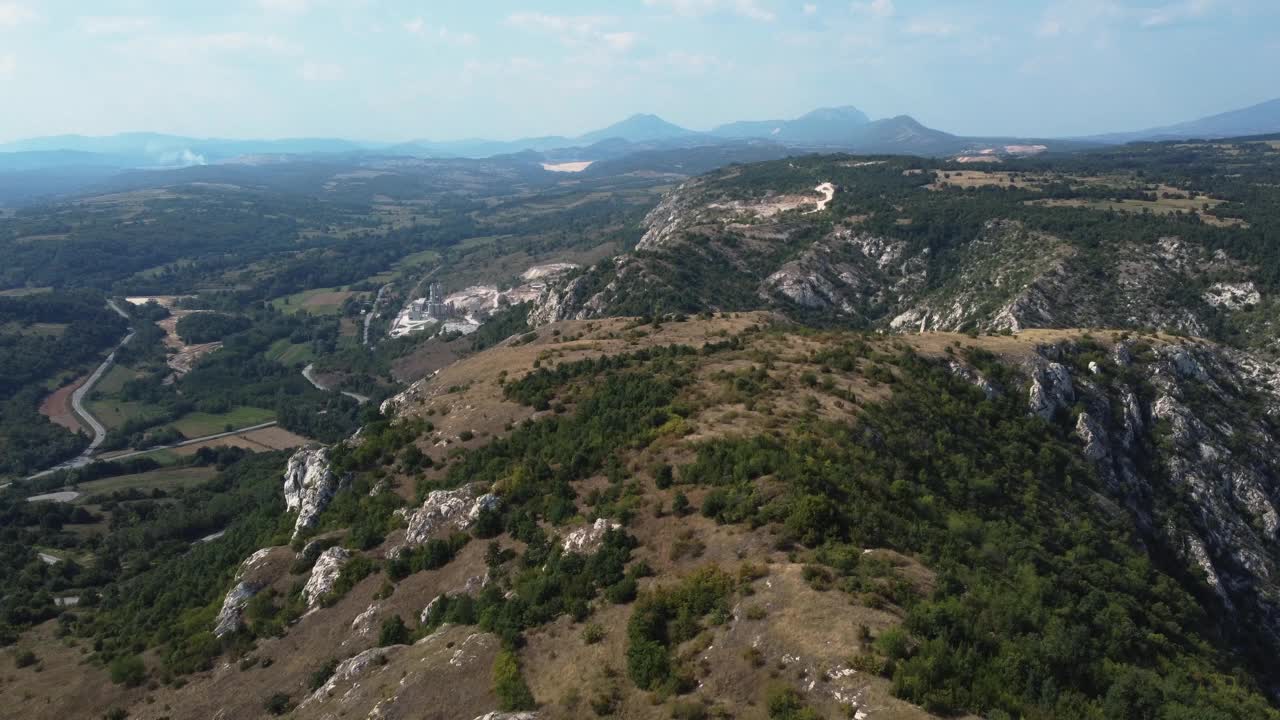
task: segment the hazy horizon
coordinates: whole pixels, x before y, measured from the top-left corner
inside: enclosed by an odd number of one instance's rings
[[[934,0],[775,1],[771,0],[634,0],[606,5],[582,2],[499,2],[450,8],[387,0],[230,0],[215,11],[194,2],[103,0],[87,12],[70,0],[0,0],[0,89],[11,111],[0,117],[0,142],[60,134],[103,135],[140,131],[210,138],[342,138],[370,142],[577,135],[646,112],[695,131],[737,120],[789,119],[819,107],[854,105],[875,119],[907,113],[928,126],[958,134],[1064,137],[1160,126],[1243,107],[1280,96],[1269,74],[1249,69],[1280,66],[1280,4],[1263,0],[1232,0],[981,2],[959,6]]]

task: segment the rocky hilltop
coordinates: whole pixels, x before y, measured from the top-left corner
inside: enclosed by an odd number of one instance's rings
[[[832,716],[913,718],[977,707],[902,683],[928,655],[938,608],[965,613],[979,579],[891,525],[902,514],[951,529],[950,546],[972,536],[977,559],[1003,543],[1051,543],[1034,552],[1042,579],[1058,588],[1033,602],[1101,603],[1072,622],[1112,628],[1114,647],[1142,647],[1178,667],[1226,662],[1263,684],[1278,680],[1252,661],[1280,649],[1280,452],[1280,370],[1242,351],[1165,334],[1059,329],[981,336],[936,332],[879,338],[846,332],[794,334],[767,313],[643,325],[627,319],[559,321],[531,341],[503,344],[447,368],[389,405],[397,420],[333,448],[300,451],[289,463],[283,491],[294,494],[300,467],[354,473],[352,502],[385,502],[386,537],[367,547],[326,508],[292,546],[265,547],[245,559],[211,629],[223,638],[256,638],[239,662],[218,663],[132,712],[144,718],[253,714],[273,692],[287,696],[293,717],[424,717],[511,718],[670,717],[673,710],[765,718],[761,708],[788,703]],[[922,480],[936,495],[911,510],[870,510],[906,488],[873,490],[879,459],[863,458],[857,494],[836,480],[815,495],[797,485],[782,447],[802,448],[849,422],[858,441],[798,455],[836,465],[859,446],[893,453],[896,422],[914,423],[929,432],[968,489]],[[665,416],[568,447],[560,470],[505,465],[509,456],[558,458],[554,436],[603,419],[596,399],[630,374],[650,388],[671,388]],[[688,592],[715,598],[661,654],[676,685],[661,691],[638,661],[645,613]],[[395,463],[372,488],[350,454],[385,445],[391,432],[432,460],[424,473]],[[1145,634],[1180,612],[1199,616],[1197,634],[1156,642]],[[512,705],[501,668],[515,667],[531,701]],[[260,595],[293,619],[265,635]],[[1030,565],[988,576],[1017,595]],[[1144,662],[1106,644],[1080,651],[1086,665],[1103,656]],[[1005,475],[986,453],[1032,453]],[[995,443],[947,424],[981,419]],[[1054,543],[1067,543],[1076,559],[1057,570]],[[939,391],[957,406],[948,411],[921,405]],[[1060,524],[1067,536],[1031,529]],[[1117,573],[1138,584],[1115,587]]]
[[[1005,331],[1044,327],[1156,328],[1201,337],[1226,337],[1274,353],[1280,349],[1280,308],[1272,292],[1261,289],[1259,266],[1227,249],[1240,226],[1217,227],[1213,216],[1196,224],[1148,221],[1141,227],[1125,217],[1037,199],[1045,193],[1017,188],[1017,195],[963,192],[944,184],[951,174],[924,161],[856,160],[798,159],[725,170],[688,181],[671,191],[644,220],[643,237],[633,250],[544,294],[530,315],[533,323],[640,313],[775,309],[801,322],[896,330]],[[831,182],[837,190],[828,204],[812,187]],[[964,177],[995,184],[1001,176],[981,173]]]

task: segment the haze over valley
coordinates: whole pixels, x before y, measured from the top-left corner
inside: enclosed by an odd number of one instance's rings
[[[94,6],[0,0],[0,92],[17,111],[0,116],[0,713],[34,720],[219,718],[543,720],[560,719],[1280,718],[1280,171],[1280,103],[1271,77],[1276,7],[1252,1],[983,3],[700,0],[425,7],[389,1],[239,0],[217,8],[136,0]]]

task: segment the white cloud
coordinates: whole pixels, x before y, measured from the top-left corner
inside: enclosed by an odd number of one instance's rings
[[[262,34],[237,31],[197,34],[166,34],[142,35],[128,38],[119,47],[126,52],[156,62],[174,64],[188,64],[201,61],[195,57],[221,53],[233,53],[237,54],[254,53],[292,57],[302,55],[302,47],[292,41],[273,34]]]
[[[1131,7],[1114,0],[1058,0],[1047,8],[1034,31],[1037,36],[1046,37],[1103,32],[1110,26],[1126,26],[1150,29],[1206,19],[1219,4],[1218,0],[1177,0],[1160,5],[1143,7]]]
[[[1207,15],[1215,3],[1214,0],[1184,0],[1153,9],[1140,11],[1142,15],[1140,22],[1141,26],[1146,28],[1159,27],[1197,19]]]
[[[812,3],[805,3],[802,7],[802,14],[806,16],[811,16],[816,14],[818,10],[817,5]]]
[[[416,17],[403,23],[403,27],[409,34],[425,38],[431,38],[455,45],[469,46],[475,43],[476,37],[468,32],[459,32],[453,31],[443,26],[435,27],[428,25],[422,17]]]
[[[312,61],[305,61],[299,69],[299,74],[305,81],[314,83],[340,81],[345,75],[345,69],[340,64]]]
[[[15,73],[17,66],[17,60],[15,55],[10,54],[0,55],[0,78],[6,78],[11,76]]]
[[[871,0],[865,1],[853,2],[853,11],[877,18],[887,18],[893,16],[896,10],[893,0]]]
[[[936,19],[918,19],[910,22],[907,26],[905,31],[911,35],[939,38],[954,36],[960,30],[957,26],[947,21]]]
[[[757,0],[645,0],[645,6],[661,8],[681,17],[701,17],[719,12],[726,12],[755,21],[770,22],[776,20],[776,14],[760,4]]]
[[[638,38],[637,33],[627,31],[623,32],[615,32],[605,33],[601,36],[607,46],[612,50],[619,52],[625,52],[630,50],[635,44]]]
[[[114,35],[127,34],[142,31],[152,26],[154,20],[148,17],[134,16],[87,16],[79,19],[79,25],[82,31],[90,35]]]
[[[563,45],[580,48],[593,48],[620,53],[631,51],[639,38],[638,33],[613,29],[615,19],[601,16],[562,16],[539,13],[522,12],[507,16],[507,24],[521,29],[554,35]]]
[[[17,2],[0,2],[0,28],[14,27],[25,22],[35,19],[36,15],[35,12],[25,5]]]
[[[297,15],[307,12],[310,8],[310,0],[258,0],[258,3],[263,10],[274,13],[289,14]]]

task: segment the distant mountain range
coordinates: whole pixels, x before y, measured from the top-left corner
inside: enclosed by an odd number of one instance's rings
[[[359,142],[335,138],[303,138],[272,140],[203,139],[152,133],[129,133],[104,137],[69,135],[34,138],[0,145],[0,172],[27,172],[61,168],[169,168],[237,161],[267,162],[303,155],[371,155],[434,158],[480,158],[540,154],[548,161],[616,159],[637,152],[673,150],[749,142],[775,144],[786,150],[928,155],[937,156],[983,152],[1001,154],[1010,146],[1042,146],[1051,151],[1144,140],[1229,137],[1280,132],[1280,103],[1280,98],[1247,108],[1160,128],[1079,138],[964,137],[927,127],[906,114],[874,121],[856,107],[822,108],[793,119],[742,121],[725,124],[704,132],[684,128],[651,114],[636,114],[616,124],[574,137],[548,136],[505,141],[474,139],[450,141],[417,140],[398,144]],[[750,153],[760,154],[758,144]]]
[[[1145,140],[1152,141],[1190,139],[1207,139],[1272,134],[1280,132],[1280,97],[1252,106],[1173,125],[1148,129],[1134,132],[1105,134],[1090,138],[1111,143],[1120,143]]]

